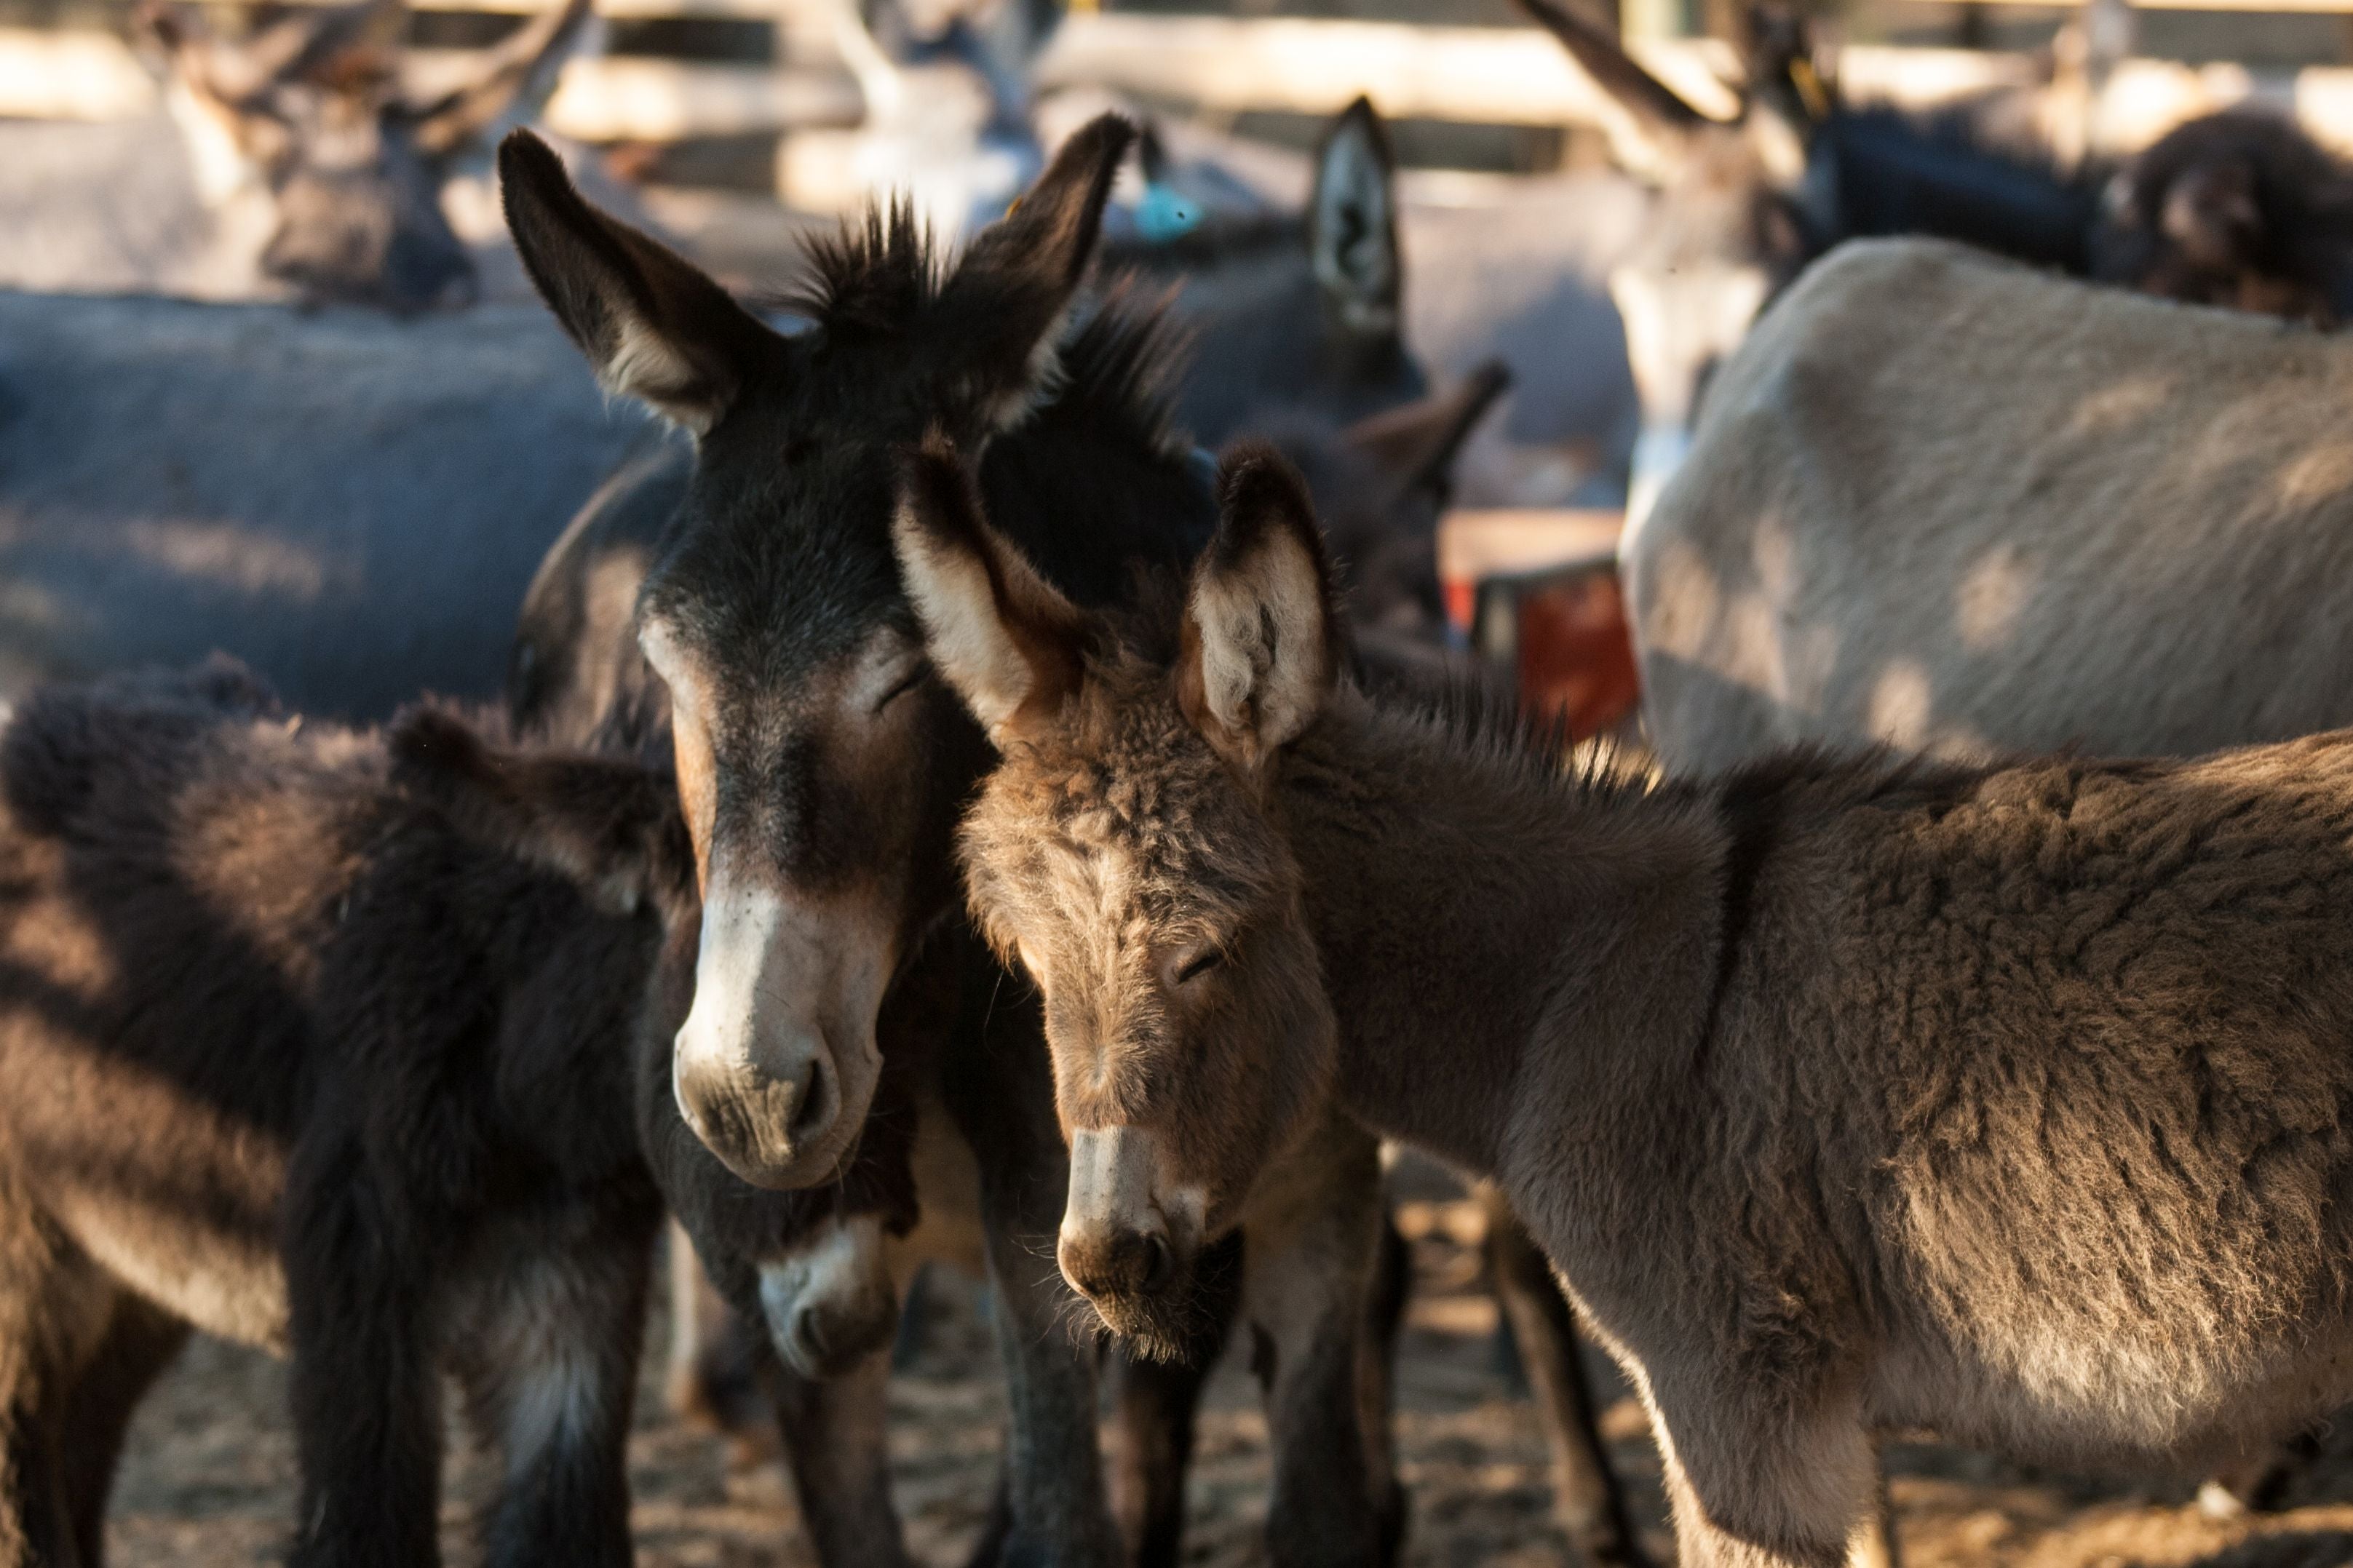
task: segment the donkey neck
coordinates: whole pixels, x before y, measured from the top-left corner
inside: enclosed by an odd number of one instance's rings
[[[1577,1137],[1579,1124],[1660,1113],[1702,1049],[1723,921],[1727,834],[1711,797],[1691,791],[1584,787],[1510,743],[1468,738],[1442,720],[1384,707],[1347,691],[1288,756],[1280,788],[1339,1026],[1340,1095],[1366,1123],[1482,1174],[1507,1174],[1515,1128],[1536,1131],[1541,1146]]]

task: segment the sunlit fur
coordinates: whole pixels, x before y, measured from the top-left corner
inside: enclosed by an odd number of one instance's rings
[[[1193,1178],[1229,1192],[1250,1180],[1303,1095],[1327,1082],[1366,1123],[1499,1180],[1651,1409],[1685,1562],[1733,1568],[1831,1568],[1868,1502],[1873,1433],[1917,1426],[2051,1463],[2191,1464],[2234,1453],[2327,1411],[2353,1392],[2353,1225],[2338,1198],[2353,1173],[2353,733],[2165,763],[2052,758],[1983,767],[1795,751],[1713,781],[1567,769],[1550,741],[1478,711],[1385,707],[1336,681],[1315,721],[1260,777],[1229,767],[1167,714],[1173,664],[1132,637],[1089,665],[1089,687],[1006,758],[964,834],[972,898],[999,940],[1021,942],[1048,981],[1054,1042],[1083,1080],[1143,1086],[1117,1109],[1171,1133]],[[1240,916],[1229,979],[1251,1004],[1189,1021],[1138,984],[1137,946]],[[1162,1103],[1155,1069],[1215,1089]],[[1115,1029],[1132,1051],[1080,1050]]]

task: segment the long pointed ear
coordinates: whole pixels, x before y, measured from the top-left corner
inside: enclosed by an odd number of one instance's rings
[[[1220,518],[1216,532],[1195,570],[1187,608],[1177,677],[1178,702],[1197,729],[1238,771],[1253,775],[1314,721],[1332,688],[1342,664],[1325,549],[1303,479],[1270,445],[1244,441],[1229,450],[1219,468]]]
[[[778,336],[740,307],[714,280],[655,240],[602,213],[578,195],[556,153],[529,132],[515,131],[501,145],[499,165],[506,220],[533,284],[608,391],[638,399],[696,435],[707,433],[736,401],[754,371],[782,344]]]
[[[616,758],[492,746],[463,720],[443,710],[419,706],[397,715],[387,738],[395,784],[435,805],[459,831],[477,842],[571,879],[592,903],[610,913],[627,913],[649,901],[672,920],[694,900],[694,863],[674,784],[667,773]]]
[[[1309,257],[1319,289],[1349,330],[1370,336],[1395,332],[1399,320],[1402,279],[1394,187],[1396,159],[1387,130],[1367,98],[1360,96],[1333,122],[1318,151],[1314,183],[1307,212]]]
[[[1510,384],[1510,373],[1502,363],[1490,360],[1452,388],[1362,419],[1341,432],[1342,442],[1366,458],[1395,487],[1398,495],[1426,491],[1442,506],[1452,491],[1452,468],[1463,443]]]
[[[892,536],[904,585],[925,627],[932,663],[1002,749],[1051,716],[1080,684],[1087,625],[1085,616],[1041,577],[1014,546],[987,524],[972,475],[945,437],[935,432],[906,459]]]
[[[560,0],[488,53],[474,79],[434,102],[413,110],[415,143],[429,157],[447,157],[487,134],[499,121],[519,108],[527,119],[552,93],[561,64],[591,13],[591,0]]]
[[[942,294],[941,307],[954,324],[979,436],[1013,425],[1052,389],[1063,322],[1095,255],[1103,212],[1118,167],[1135,136],[1133,125],[1116,115],[1097,117],[1071,137],[1029,192],[972,244]]]
[[[1605,95],[1623,111],[1628,122],[1618,130],[1641,148],[1642,159],[1656,173],[1669,173],[1682,159],[1686,137],[1714,122],[1651,74],[1626,51],[1617,37],[1573,7],[1572,0],[1518,0],[1525,9],[1559,41]]]

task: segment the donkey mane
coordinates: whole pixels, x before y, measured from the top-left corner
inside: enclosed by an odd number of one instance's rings
[[[826,331],[885,331],[939,298],[945,273],[932,233],[917,217],[908,198],[901,195],[885,203],[870,204],[859,217],[844,216],[834,233],[814,235],[805,244],[806,277],[772,295],[766,303],[813,319]]]

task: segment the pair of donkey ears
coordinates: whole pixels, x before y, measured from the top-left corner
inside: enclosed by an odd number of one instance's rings
[[[1311,503],[1297,472],[1271,447],[1246,442],[1229,452],[1219,471],[1219,524],[1191,575],[1175,692],[1187,717],[1219,752],[1240,770],[1254,774],[1313,721],[1339,670],[1340,658],[1327,561]],[[944,437],[934,434],[910,459],[892,530],[903,581],[924,625],[934,666],[1002,748],[1038,738],[1079,689],[1100,629],[987,522],[969,469]]]
[[[784,339],[737,304],[714,279],[649,237],[602,213],[579,195],[554,152],[529,132],[516,132],[501,146],[500,169],[507,222],[534,284],[609,392],[640,400],[691,432],[707,433],[782,348]],[[968,404],[968,439],[1016,418],[1048,375],[1058,331],[1092,261],[1113,179],[1135,133],[1125,121],[1106,114],[1075,134],[1014,210],[976,239],[940,293],[940,305],[960,323],[953,346]]]

